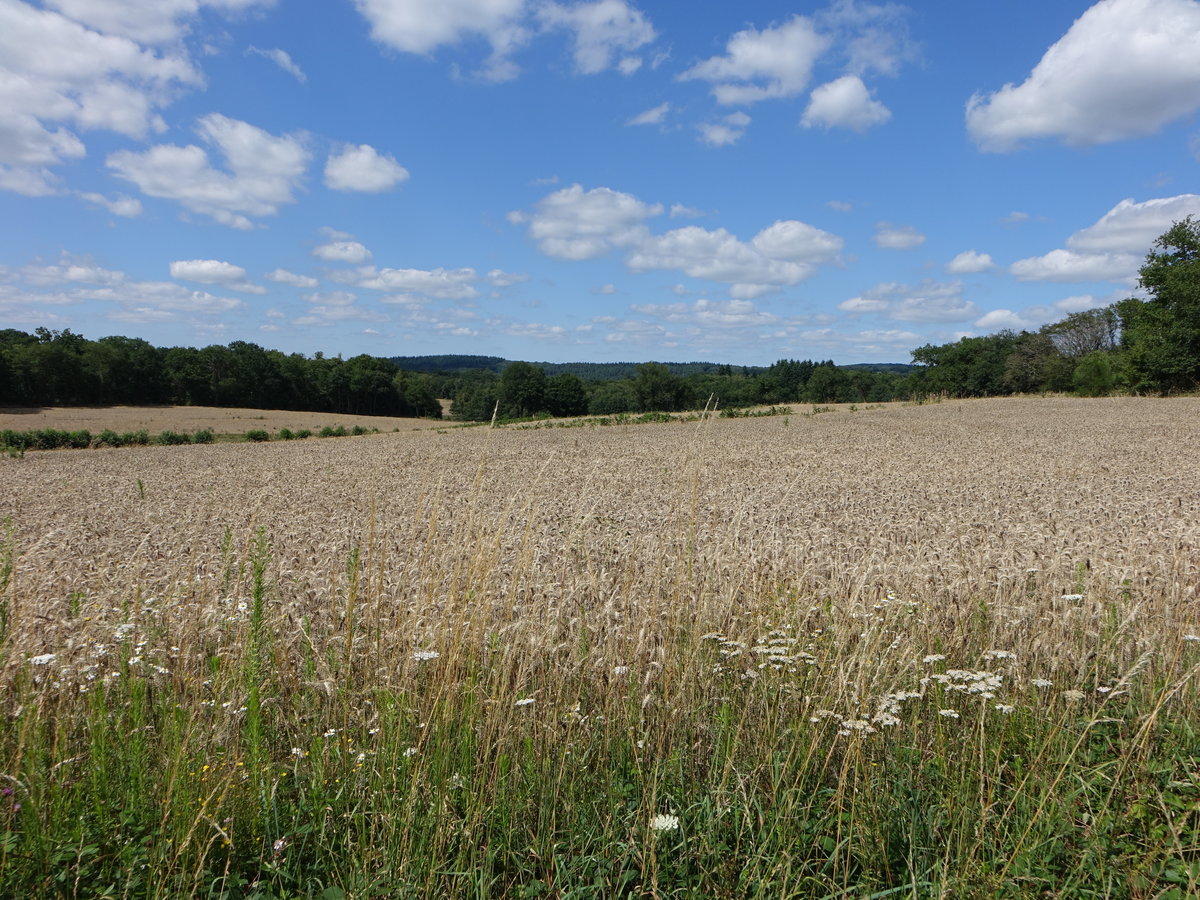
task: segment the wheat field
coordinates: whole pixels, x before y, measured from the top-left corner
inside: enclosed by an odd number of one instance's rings
[[[420,429],[331,441],[46,452],[0,462],[0,516],[7,517],[2,576],[4,716],[0,769],[14,811],[0,812],[0,888],[81,896],[113,883],[113,896],[662,896],[793,897],[1194,896],[1200,881],[1200,771],[1196,677],[1200,661],[1200,531],[1200,400],[1023,398],[872,407],[793,408],[792,415],[606,427]]]

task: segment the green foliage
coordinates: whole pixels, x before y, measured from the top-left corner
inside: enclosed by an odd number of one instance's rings
[[[1174,225],[1157,240],[1140,271],[1141,285],[1153,296],[1146,302],[1127,301],[1119,305],[1123,329],[1122,343],[1127,353],[1135,389],[1156,391],[1163,394],[1195,390],[1200,383],[1200,221],[1190,216]]]
[[[16,406],[171,403],[336,412],[352,414],[438,417],[442,412],[427,376],[403,372],[388,360],[362,355],[347,360],[286,354],[241,341],[201,348],[156,348],[141,339],[113,336],[91,341],[68,330],[59,332],[40,328],[31,335],[10,328],[0,332],[0,403]]]
[[[171,430],[166,430],[155,436],[153,443],[161,445],[182,445],[191,443],[191,436],[186,433],[178,432]]]
[[[1096,397],[1112,395],[1120,386],[1122,382],[1115,360],[1115,355],[1108,351],[1096,350],[1083,357],[1076,366],[1072,378],[1074,390],[1079,396]]]
[[[271,440],[271,436],[269,432],[263,429],[253,429],[245,431],[245,440],[249,442],[267,442]]]

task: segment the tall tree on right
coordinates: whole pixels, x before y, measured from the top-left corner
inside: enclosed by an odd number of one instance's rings
[[[1152,296],[1147,302],[1128,300],[1116,305],[1122,321],[1122,340],[1136,390],[1156,391],[1162,394],[1196,390],[1200,385],[1200,222],[1188,215],[1158,238],[1140,270],[1140,283]]]

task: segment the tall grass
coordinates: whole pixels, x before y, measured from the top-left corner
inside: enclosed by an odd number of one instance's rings
[[[1192,521],[1139,468],[1102,449],[1078,451],[1115,468],[1095,484],[1065,484],[1043,513],[1018,509],[973,527],[1006,500],[983,475],[970,488],[953,480],[984,457],[938,460],[945,481],[890,488],[845,456],[817,474],[798,465],[810,441],[848,448],[872,434],[892,448],[939,433],[980,451],[978,430],[1011,406],[946,405],[807,419],[803,429],[763,420],[707,420],[677,429],[602,430],[586,444],[566,432],[460,431],[462,455],[421,463],[401,442],[363,474],[361,450],[304,488],[312,514],[264,488],[284,460],[298,476],[328,457],[301,442],[273,444],[238,517],[219,499],[189,520],[179,500],[203,495],[164,469],[143,501],[112,524],[141,534],[124,556],[98,557],[85,599],[68,604],[48,561],[56,556],[55,534],[13,532],[18,548],[2,593],[11,618],[2,647],[6,703],[0,741],[0,894],[12,896],[441,897],[1194,897],[1200,888],[1197,579]],[[987,461],[1027,482],[1054,460],[1008,431],[982,441],[1008,454]],[[1189,442],[1136,417],[1125,424],[1167,456]],[[239,448],[196,447],[179,472],[199,469]],[[766,467],[739,476],[742,446],[759,446]],[[80,558],[110,539],[76,523]],[[1080,407],[1069,406],[1046,440],[1053,447]],[[11,468],[55,484],[58,461],[32,470]],[[1113,521],[1092,522],[1091,501],[1104,496]],[[1131,520],[1147,523],[1142,536],[1110,530]],[[894,518],[907,497],[911,522]]]

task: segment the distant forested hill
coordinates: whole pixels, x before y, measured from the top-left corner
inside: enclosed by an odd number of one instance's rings
[[[499,373],[513,361],[497,357],[487,356],[446,354],[448,355],[404,356],[391,357],[390,361],[403,370],[415,372],[444,373],[474,371],[487,371]],[[572,374],[585,381],[607,381],[635,378],[639,362],[615,362],[609,363],[569,362],[565,363],[533,362],[533,366],[543,369],[547,376]],[[731,366],[710,362],[663,363],[672,375],[683,377],[698,374],[733,374],[756,375],[766,371],[765,367]]]

